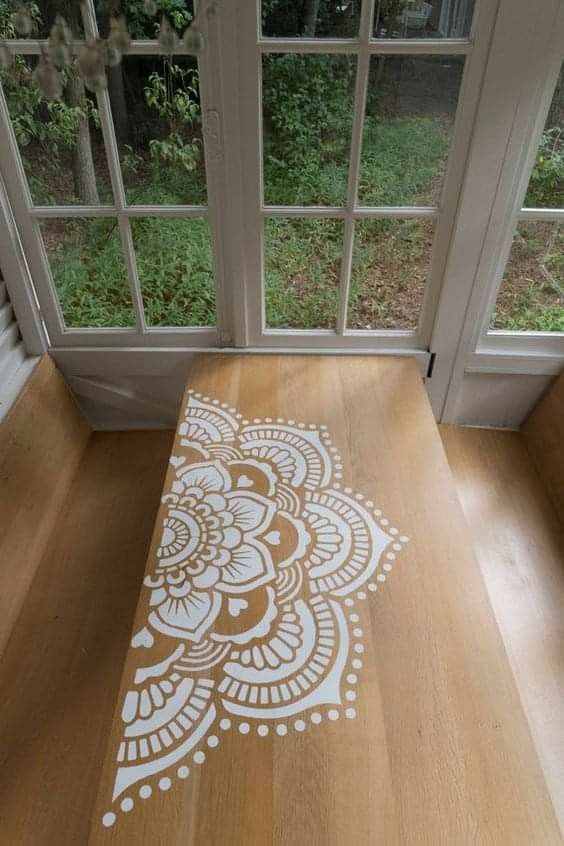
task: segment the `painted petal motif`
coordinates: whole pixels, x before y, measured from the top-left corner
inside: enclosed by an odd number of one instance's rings
[[[123,739],[116,753],[116,777],[111,809],[104,816],[103,825],[114,825],[118,806],[131,811],[134,794],[146,799],[155,789],[154,778],[170,787],[171,777],[186,778],[190,770],[184,761],[204,762],[203,742],[211,749],[219,744],[216,722],[224,732],[238,722],[239,732],[286,735],[290,727],[299,732],[325,719],[354,718],[357,674],[363,663],[363,633],[355,604],[377,590],[407,540],[367,499],[341,486],[342,463],[325,427],[270,420],[247,423],[236,410],[190,391],[184,421],[179,425],[180,446],[171,460],[176,476],[163,498],[164,513],[161,541],[152,570],[146,575],[144,585],[150,591],[148,620],[134,636],[131,646],[147,659],[137,670],[122,707]]]
[[[202,636],[212,625],[221,610],[221,597],[214,592],[209,593],[192,591],[182,599],[169,595],[164,600],[149,616],[149,623],[160,632],[170,636],[199,642]]]

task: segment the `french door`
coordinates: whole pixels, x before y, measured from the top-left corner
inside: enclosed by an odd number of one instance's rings
[[[249,343],[255,347],[308,348],[408,351],[426,360],[444,270],[483,63],[493,3],[473,22],[473,4],[468,2],[449,28],[436,3],[433,18],[417,16],[410,5],[400,3],[392,16],[389,4],[357,0],[337,5],[342,14],[320,16],[308,33],[298,12],[309,4],[295,2],[294,15],[276,17],[270,4],[242,3],[238,4],[243,142],[245,244],[247,248],[247,307]],[[288,95],[285,111],[277,106]]]
[[[47,103],[33,91],[33,70],[43,49],[51,21],[38,20],[29,38],[7,32],[14,68],[0,72],[0,175],[8,202],[2,212],[17,234],[13,265],[28,275],[51,346],[57,350],[148,350],[154,357],[206,347],[298,351],[372,352],[414,355],[427,374],[436,350],[440,359],[433,400],[437,411],[443,405],[458,340],[449,329],[449,313],[462,321],[471,286],[459,290],[460,268],[475,272],[465,258],[461,218],[487,217],[488,210],[462,198],[469,193],[467,163],[484,127],[483,160],[495,132],[496,154],[483,189],[493,186],[513,117],[492,70],[491,44],[500,7],[510,14],[512,4],[504,0],[435,0],[430,3],[371,0],[202,0],[204,45],[197,55],[181,40],[165,52],[158,40],[160,20],[133,16],[129,23],[133,41],[119,68],[108,68],[108,81],[96,94],[68,89],[58,103]],[[79,42],[105,35],[108,23],[102,1],[85,0],[77,26]],[[176,3],[173,23],[180,32],[199,8],[189,0]],[[503,70],[510,75],[520,64],[516,55]],[[461,260],[452,269],[454,237]],[[89,165],[77,179],[77,158]]]
[[[224,283],[223,244],[220,234],[222,144],[218,130],[217,73],[210,70],[217,49],[212,31],[200,59],[185,49],[180,38],[168,54],[155,39],[160,25],[139,9],[140,21],[128,22],[135,38],[118,66],[106,68],[107,82],[92,95],[74,70],[63,70],[64,88],[59,98],[51,101],[40,92],[33,76],[52,24],[39,3],[35,10],[32,37],[19,40],[10,23],[10,9],[2,22],[13,65],[1,73],[0,120],[1,174],[52,347],[158,347],[215,346],[230,340],[229,294]],[[82,43],[108,34],[107,4],[86,0],[72,23],[78,52]],[[191,0],[178,4],[176,25],[185,27],[196,13]]]

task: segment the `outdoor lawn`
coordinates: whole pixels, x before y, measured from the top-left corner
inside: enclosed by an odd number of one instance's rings
[[[347,194],[356,58],[344,55],[271,54],[263,58],[264,194],[266,205],[345,205]],[[363,136],[358,201],[363,206],[439,206],[463,68],[463,56],[373,56]],[[191,57],[126,56],[121,64],[109,69],[108,87],[127,203],[134,204],[206,204],[206,187],[197,68]],[[0,74],[33,200],[43,205],[113,203],[112,190],[97,107],[72,67],[65,71],[63,95],[57,102],[44,99],[33,82],[34,58],[18,56],[13,68]],[[384,219],[356,222],[347,326],[354,329],[417,328],[435,229],[432,219]],[[265,222],[264,239],[267,326],[274,328],[331,328],[335,326],[343,244],[343,222],[335,219],[270,217]],[[148,325],[153,326],[203,326],[215,324],[215,301],[210,237],[206,218],[144,218],[132,219],[132,236]],[[43,238],[66,324],[70,327],[131,326],[135,323],[117,222],[114,218],[58,219],[41,222]],[[520,224],[492,324],[494,328],[564,330],[563,234],[550,222]],[[561,82],[554,101],[527,197],[528,206],[561,207],[564,172],[563,99]],[[305,27],[290,0],[264,0],[263,31],[275,34],[281,20],[298,32]],[[132,38],[155,37],[159,19],[146,14],[143,0],[126,0],[123,4]],[[327,0],[319,0],[317,27],[333,35],[348,34],[352,23]],[[158,4],[180,32],[191,20],[191,2],[163,0]],[[37,33],[48,30],[49,2],[33,6]],[[1,4],[0,37],[11,37],[12,3]],[[99,17],[102,30],[107,23],[106,5],[100,0]]]

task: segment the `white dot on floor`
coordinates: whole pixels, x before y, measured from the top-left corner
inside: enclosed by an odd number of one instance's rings
[[[353,623],[358,623],[359,621],[359,615],[355,613],[353,613],[349,615],[349,620]]]
[[[188,778],[190,773],[190,769],[186,766],[182,766],[178,768],[177,773],[178,777],[183,780]]]
[[[259,724],[257,731],[260,736],[263,737],[267,736],[269,732],[269,727],[265,724],[261,724],[260,726]]]
[[[351,607],[354,606],[354,601],[351,597],[345,599],[345,604],[347,607]]]
[[[231,721],[227,718],[223,718],[220,722],[220,728],[223,730],[228,730],[231,726]]]
[[[391,564],[387,563],[386,562],[383,566],[383,568],[385,572],[389,572],[393,569]]]
[[[348,690],[345,695],[347,700],[350,701],[355,701],[356,699],[356,692],[353,690]]]
[[[104,815],[102,819],[102,823],[105,827],[109,827],[113,826],[116,820],[116,816],[113,812],[109,812]]]
[[[380,582],[385,582],[386,580],[386,576],[382,573],[377,575],[377,580]]]
[[[139,794],[140,798],[145,799],[149,799],[152,794],[152,789],[150,785],[142,785],[140,789],[139,790]]]
[[[295,721],[294,726],[295,730],[299,732],[300,732],[304,731],[306,726],[304,721],[300,719],[299,719]]]
[[[368,584],[368,587],[369,591],[374,592],[375,592],[378,590],[378,586],[374,583],[372,582]]]
[[[276,731],[279,736],[283,736],[287,734],[287,728],[285,724],[280,724],[276,726]]]
[[[159,787],[162,791],[166,791],[170,789],[172,783],[170,778],[168,777],[164,777],[159,780]]]
[[[321,714],[317,712],[313,712],[310,717],[312,723],[317,724],[321,723],[322,719],[322,718]]]
[[[359,638],[362,637],[363,633],[363,630],[360,628],[354,628],[353,630],[353,634],[354,636]]]
[[[207,744],[210,748],[214,748],[218,746],[219,742],[219,738],[215,735],[211,735],[207,740]]]
[[[355,674],[351,673],[347,675],[347,682],[350,684],[356,684],[358,680],[358,678]]]
[[[335,709],[331,709],[328,713],[328,716],[330,720],[334,721],[338,720],[339,716],[339,712]]]
[[[364,645],[360,643],[358,643],[354,645],[354,650],[359,654],[360,654],[364,652]]]
[[[356,710],[353,708],[347,708],[345,712],[345,716],[349,719],[354,719],[356,716]]]
[[[248,734],[250,730],[250,726],[248,723],[244,722],[239,725],[239,732],[242,734]]]
[[[353,668],[358,670],[362,668],[363,664],[361,660],[357,658],[353,659],[352,664]]]
[[[203,751],[199,751],[194,754],[193,759],[196,764],[203,764],[205,760],[205,754]]]
[[[133,799],[129,797],[125,797],[120,804],[121,810],[127,813],[133,809],[134,805]]]
[[[357,598],[360,600],[365,600],[366,598],[366,593],[363,591],[359,591],[357,594]]]

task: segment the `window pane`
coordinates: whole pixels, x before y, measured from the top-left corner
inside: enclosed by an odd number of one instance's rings
[[[215,306],[215,292],[212,259],[212,250],[207,220],[200,218],[142,218],[131,220],[138,274],[140,279],[147,325],[152,326],[214,326],[216,321]]]
[[[347,328],[360,330],[391,329],[416,330],[419,322],[424,290],[428,275],[435,223],[428,219],[372,219],[356,221]]]
[[[127,200],[131,204],[206,204],[206,182],[197,63],[193,58],[176,57],[172,58],[127,56],[121,65],[113,69],[109,79],[109,89]]]
[[[317,38],[351,38],[358,34],[361,6],[361,0],[262,0],[262,32],[265,37],[286,38],[302,37]]]
[[[67,327],[130,327],[135,325],[135,321],[119,233],[117,219],[56,219],[42,221],[40,226],[53,278]]]
[[[343,241],[343,221],[328,219],[287,219],[277,218],[268,220],[265,225],[265,277],[266,323],[269,328],[315,329],[322,328],[335,328]]]
[[[563,64],[552,100],[524,203],[525,207],[556,208],[564,208],[564,66]]]
[[[356,59],[348,56],[287,54],[264,56],[263,63],[264,180],[265,203],[275,205],[307,205],[316,204],[343,205],[346,196],[353,112],[354,86]]]
[[[372,206],[438,205],[445,171],[463,70],[464,57],[448,56],[373,56],[371,60],[369,87],[365,119],[358,198],[361,205]]]
[[[36,56],[17,56],[11,70],[0,73],[3,88],[33,202],[39,205],[113,203],[113,199],[105,152],[95,98],[86,91],[77,73],[73,69],[61,75],[64,82],[63,95],[60,100],[48,100],[40,93],[33,79],[33,72],[38,60]]]
[[[20,2],[20,0],[1,0],[0,5],[0,39],[19,39],[28,37],[32,39],[44,39],[49,37],[49,33],[57,14],[62,14],[78,39],[83,37],[83,26],[79,3],[66,3],[61,11],[61,3],[54,3],[50,0],[35,0],[35,2]],[[23,33],[17,29],[18,23],[17,15],[23,6],[28,12],[31,29],[30,33]]]
[[[180,37],[191,21],[194,15],[194,5],[193,0],[165,0],[165,2],[156,2],[157,11],[155,15],[151,15],[145,8],[145,3],[141,0],[129,0],[126,4],[120,3],[120,0],[95,0],[95,4],[99,30],[102,36],[106,37],[109,27],[109,18],[115,8],[121,8],[126,17],[128,30],[132,39],[137,40],[153,40],[158,38],[162,16],[165,14],[169,22]]]
[[[518,225],[491,323],[491,329],[525,331],[564,331],[564,233],[560,224],[556,222],[524,221]]]
[[[463,38],[469,36],[474,8],[474,0],[431,0],[427,2],[420,0],[376,0],[374,23],[374,37],[379,38]]]

